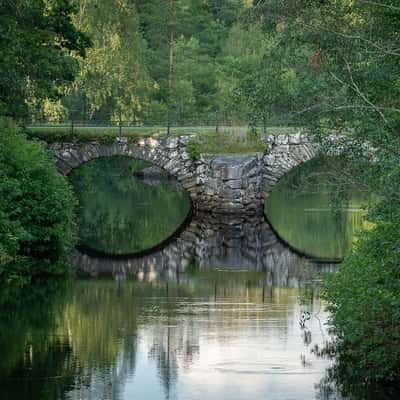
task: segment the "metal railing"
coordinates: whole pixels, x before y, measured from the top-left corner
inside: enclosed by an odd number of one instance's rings
[[[192,114],[183,113],[182,111],[150,112],[133,113],[133,119],[123,119],[121,113],[117,118],[113,115],[106,116],[100,119],[96,118],[74,118],[72,113],[68,119],[51,120],[45,119],[32,119],[23,121],[22,125],[28,128],[45,129],[68,129],[73,135],[75,130],[96,129],[118,130],[119,136],[123,135],[124,130],[128,130],[132,132],[148,129],[154,129],[165,130],[168,134],[174,129],[195,128],[198,130],[204,129],[213,130],[217,133],[241,129],[246,131],[250,129],[256,130],[259,132],[267,133],[269,127],[274,126],[283,127],[294,126],[293,122],[280,120],[279,118],[269,118],[265,117],[257,120],[244,117],[232,116],[226,110],[222,112],[218,111],[214,111]]]

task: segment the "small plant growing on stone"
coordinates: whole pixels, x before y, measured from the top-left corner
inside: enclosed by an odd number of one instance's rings
[[[200,159],[201,151],[201,143],[197,140],[191,140],[187,143],[186,150],[190,159],[192,160],[196,160]]]
[[[79,134],[77,138],[78,138],[79,143],[84,144],[89,143],[93,141],[93,137],[83,134]]]
[[[259,133],[254,125],[249,125],[249,127],[246,135],[248,143],[251,143],[249,144],[254,146],[253,147],[265,152],[268,150],[268,143],[264,140],[261,138],[260,131]]]
[[[105,133],[99,137],[99,140],[101,144],[113,144],[115,140],[115,135],[111,133],[112,134]]]
[[[249,123],[249,125],[246,136],[247,136],[247,140],[251,140],[250,141],[258,139],[259,137],[256,127],[254,125],[250,125]]]

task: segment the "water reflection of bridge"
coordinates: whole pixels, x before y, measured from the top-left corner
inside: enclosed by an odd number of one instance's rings
[[[284,287],[298,287],[300,282],[308,279],[317,271],[330,271],[335,267],[331,264],[316,264],[306,257],[294,251],[277,237],[263,216],[222,216],[218,218],[209,214],[196,213],[190,223],[183,232],[165,246],[150,254],[124,259],[116,259],[92,256],[78,252],[74,256],[73,263],[78,272],[86,274],[90,276],[111,275],[116,278],[123,279],[131,276],[139,280],[152,281],[156,280],[171,281],[177,281],[185,279],[185,272],[189,266],[196,266],[203,269],[224,269],[266,271],[265,285],[269,286]],[[303,268],[308,264],[310,268]]]

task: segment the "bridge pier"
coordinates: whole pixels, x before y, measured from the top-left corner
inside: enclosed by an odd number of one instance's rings
[[[250,155],[205,155],[201,157],[201,164],[197,170],[199,183],[196,201],[196,208],[201,211],[216,213],[222,213],[235,214],[239,213],[252,214],[262,214],[264,199],[262,187],[262,179],[264,164],[264,153],[260,152]]]

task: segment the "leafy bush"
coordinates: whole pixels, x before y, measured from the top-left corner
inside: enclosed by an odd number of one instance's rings
[[[201,144],[198,140],[194,139],[192,139],[187,143],[186,150],[191,160],[196,160],[200,159],[201,153]]]
[[[75,233],[74,214],[76,203],[72,190],[67,182],[57,171],[53,162],[39,142],[27,140],[11,121],[0,119],[0,278],[5,272],[7,262],[23,259],[29,261],[27,265],[36,260],[45,261],[42,265],[46,265],[46,269],[52,272],[59,272],[60,264],[58,264],[70,251],[75,241]]]
[[[103,133],[99,138],[100,143],[105,144],[113,144],[116,138],[116,135],[112,133]]]
[[[25,129],[24,133],[26,134],[28,138],[33,139],[39,139],[48,143],[68,141],[71,141],[75,139],[75,137],[72,133],[70,129],[55,129],[39,130],[35,130]]]
[[[258,138],[259,136],[259,135],[255,126],[251,125],[250,124],[246,133],[247,139],[250,140],[254,140]]]
[[[84,144],[89,143],[94,141],[98,141],[104,144],[110,144],[114,142],[118,132],[108,131],[103,131],[105,130],[91,132],[91,131],[75,129],[72,133],[72,129],[63,129],[45,129],[41,130],[37,129],[34,130],[30,129],[26,129],[25,132],[29,138],[34,139],[39,139],[47,143],[66,142],[78,142]]]
[[[370,231],[366,232],[360,237],[355,250],[339,267],[337,273],[325,278],[324,296],[329,302],[329,310],[332,314],[331,324],[333,332],[337,338],[332,349],[338,360],[336,372],[339,378],[346,376],[346,380],[357,382],[398,381],[400,377],[400,270],[399,266],[400,254],[400,204],[382,202],[369,218],[377,225]]]

